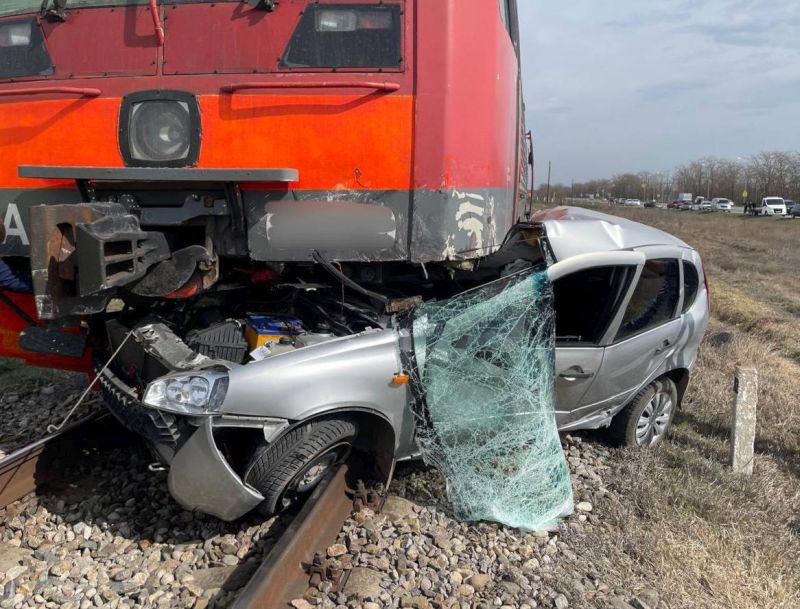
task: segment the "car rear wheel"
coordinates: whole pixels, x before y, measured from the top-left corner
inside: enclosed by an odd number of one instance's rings
[[[638,393],[630,403],[619,413],[615,416],[609,429],[609,433],[612,440],[619,445],[628,446],[649,447],[657,445],[662,442],[668,431],[678,407],[677,389],[673,381],[668,378],[663,378],[653,382]]]
[[[259,510],[266,515],[272,515],[285,509],[311,492],[327,473],[345,460],[352,449],[358,430],[356,423],[347,417],[329,417],[309,422],[292,429],[277,440],[256,452],[245,472],[244,481],[260,492],[266,498]]]

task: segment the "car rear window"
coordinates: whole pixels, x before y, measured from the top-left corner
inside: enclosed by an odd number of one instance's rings
[[[679,263],[677,259],[656,259],[647,261],[627,308],[619,331],[617,335],[617,341],[625,339],[665,323],[675,316],[680,293],[679,282]]]
[[[301,18],[284,52],[279,66],[284,69],[311,68],[354,68],[397,69],[401,64],[401,13],[399,5],[376,4],[315,4],[308,7]]]

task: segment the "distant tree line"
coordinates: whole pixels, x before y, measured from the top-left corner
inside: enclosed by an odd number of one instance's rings
[[[729,198],[740,205],[743,201],[743,193],[747,191],[749,200],[758,201],[765,196],[780,196],[798,201],[800,197],[800,152],[773,151],[760,153],[747,158],[739,158],[735,160],[707,157],[681,165],[671,172],[647,172],[618,174],[610,178],[570,184],[555,184],[550,186],[550,195],[553,202],[571,197],[586,196],[624,198],[664,201],[670,200],[680,193],[690,193],[708,198],[721,197]],[[535,195],[542,201],[546,195],[546,186],[541,184]]]

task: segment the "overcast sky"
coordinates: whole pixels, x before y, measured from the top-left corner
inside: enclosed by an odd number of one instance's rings
[[[734,158],[766,150],[800,150],[800,0],[519,0],[527,122],[535,137],[537,182],[546,181],[548,159],[553,161],[553,181],[567,183],[629,171],[667,171],[680,163],[709,155]]]

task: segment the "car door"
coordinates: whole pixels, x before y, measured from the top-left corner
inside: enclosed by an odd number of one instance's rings
[[[583,398],[583,403],[576,412],[577,420],[597,412],[611,412],[623,405],[658,374],[663,364],[675,351],[680,334],[681,326],[680,314],[681,282],[679,255],[677,251],[665,256],[662,251],[657,257],[648,258],[625,305],[624,313],[618,323],[613,338],[604,350],[603,360],[597,378]]]
[[[556,326],[555,380],[557,421],[560,427],[567,425],[577,417],[599,375],[604,359],[604,341],[610,328],[621,314],[621,307],[626,303],[630,289],[645,261],[645,256],[637,252],[626,251],[592,254],[577,256],[551,266],[548,275],[553,285]]]

